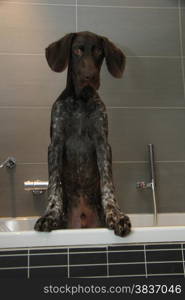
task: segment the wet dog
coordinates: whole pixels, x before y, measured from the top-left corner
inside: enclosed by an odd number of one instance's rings
[[[51,69],[56,72],[63,72],[68,66],[67,81],[66,88],[53,105],[51,115],[51,123],[50,132],[51,142],[48,149],[48,167],[49,171],[48,204],[44,216],[38,219],[35,225],[35,230],[42,231],[49,231],[60,228],[87,228],[106,227],[114,230],[115,234],[123,236],[129,233],[131,228],[129,217],[122,213],[115,197],[114,187],[112,175],[112,159],[111,148],[108,142],[108,124],[106,108],[99,96],[97,92],[100,85],[100,70],[104,59],[105,59],[107,67],[112,76],[118,78],[122,76],[125,65],[125,57],[121,50],[105,37],[100,36],[90,32],[69,33],[59,40],[51,44],[46,50],[46,59]]]

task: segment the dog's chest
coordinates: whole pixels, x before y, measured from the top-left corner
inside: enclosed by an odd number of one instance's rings
[[[74,108],[67,116],[65,124],[66,137],[76,136],[81,137],[89,136],[90,132],[92,129],[93,123],[92,125],[91,115],[85,105],[81,105],[79,104],[76,109]]]
[[[65,121],[65,158],[68,163],[73,165],[80,170],[93,162],[94,158],[95,148],[92,135],[93,131],[93,124],[92,120],[91,115],[85,106],[86,105],[78,105],[77,108],[70,112],[67,117]]]
[[[72,135],[82,136],[88,134],[89,128],[90,123],[89,120],[86,115],[85,112],[76,112],[71,119],[70,126],[71,131],[68,133],[74,134]]]

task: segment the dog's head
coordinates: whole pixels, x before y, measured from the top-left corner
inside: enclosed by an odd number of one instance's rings
[[[114,44],[105,37],[100,36],[90,32],[81,32],[77,33],[71,33],[64,36],[64,37],[48,46],[46,49],[46,58],[49,65],[52,70],[56,72],[61,72],[65,70],[68,65],[71,76],[76,93],[80,93],[85,87],[90,87],[94,89],[94,90],[98,90],[100,83],[100,71],[102,64],[104,58],[105,58],[107,67],[109,71],[114,77],[119,78],[122,76],[124,70],[125,64],[125,56],[121,50],[117,48]]]

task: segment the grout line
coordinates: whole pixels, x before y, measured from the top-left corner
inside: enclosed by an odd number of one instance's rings
[[[144,245],[144,254],[145,268],[145,277],[147,278],[148,277],[147,266],[146,252],[146,245]]]
[[[1,55],[4,56],[2,55],[9,56],[44,56],[44,54],[40,53],[28,53],[14,52],[0,52],[0,57]]]
[[[166,6],[135,6],[117,5],[118,6],[110,5],[96,5],[82,4],[77,5],[80,7],[84,7],[103,8],[121,8],[138,9],[178,9],[178,7],[168,6],[164,7]],[[1,1],[2,5],[4,2],[5,4],[14,5],[29,5],[46,6],[73,6],[76,4],[67,4],[55,3],[51,3],[45,2],[47,3],[35,2],[30,2],[26,3],[22,1],[9,1],[8,3],[5,1]]]
[[[106,106],[108,110],[118,109],[129,110],[185,110],[185,106],[177,107],[179,106],[168,106],[162,107],[164,106],[159,107],[147,106],[108,106],[108,105]],[[0,109],[35,109],[41,109],[50,110],[52,106],[53,105],[43,106],[34,106],[36,105],[30,106],[24,106],[22,105],[18,106],[14,106],[10,105],[8,106],[0,105]]]
[[[185,58],[185,56],[181,55],[177,56],[159,56],[161,55],[154,56],[150,56],[144,55],[146,56],[132,55],[128,55],[125,57],[130,58],[151,58],[158,59],[156,58],[163,59],[176,59]],[[44,53],[34,53],[18,52],[0,52],[0,55],[14,56],[44,56]],[[77,20],[78,22],[77,9],[78,5],[75,6],[76,16],[76,23],[75,28],[76,26],[76,31],[78,31],[78,27]]]
[[[51,268],[56,268],[67,267],[67,265],[39,265],[37,266],[29,266],[29,270],[32,269],[36,269]],[[18,267],[20,266],[16,266],[14,267],[1,267],[0,270],[15,270],[22,269],[26,269],[28,270],[28,266],[24,266]],[[27,279],[28,277],[28,272],[27,273]]]
[[[115,161],[113,159],[112,163],[115,164],[147,164],[150,162],[146,161],[121,161],[123,160]]]
[[[69,265],[33,265],[35,266],[30,266],[30,269],[37,269],[52,268],[65,268]]]
[[[180,52],[181,62],[182,78],[183,89],[184,95],[184,101],[185,99],[185,72],[184,68],[183,55],[183,45],[182,34],[183,36],[182,29],[182,18],[181,13],[180,0],[178,0],[178,9],[179,15],[178,13],[179,17],[179,30],[180,46]]]
[[[134,262],[136,261],[132,262],[125,262],[113,263],[109,263],[109,265],[145,265],[145,262],[138,261]],[[182,263],[182,261],[181,260],[175,261],[157,261],[153,260],[155,261],[147,261],[147,264],[171,264]],[[88,264],[93,266],[95,264]],[[99,265],[105,265],[103,264],[96,264]],[[73,267],[75,266],[77,265],[73,265]],[[79,266],[81,266],[80,264]],[[147,274],[148,276],[148,273]]]
[[[124,250],[124,249],[122,250],[109,250],[109,253],[122,253],[139,252],[143,252],[143,249]],[[146,252],[155,251],[172,251],[177,250],[175,251],[179,250],[180,252],[180,248],[161,248],[157,249],[156,248],[152,249],[146,249]],[[75,251],[77,252],[71,252],[70,255],[73,254],[82,254],[86,253],[91,254],[105,253],[105,251],[91,251],[81,252]]]
[[[27,254],[5,254],[1,255],[0,253],[0,257],[17,257],[21,256],[22,257],[27,256]]]
[[[145,277],[145,274],[131,274],[133,275],[128,274],[126,275],[110,275],[110,278],[114,278],[118,277],[116,278],[129,277]],[[151,277],[156,276],[172,276],[183,275],[183,273],[163,273],[159,274],[161,273],[157,274],[158,273],[154,274],[150,274],[147,276]],[[99,276],[87,276],[71,277],[74,278],[105,278],[105,276],[101,276],[101,275]]]
[[[149,162],[147,161],[121,161],[123,160],[116,161],[112,160],[114,161],[112,162],[114,165],[135,164],[149,164]],[[17,165],[22,166],[43,166],[43,165],[47,166],[47,162],[40,162],[36,163],[34,162],[17,162]],[[155,163],[160,164],[184,164],[185,162],[185,160],[175,161],[171,160],[171,161],[169,160],[167,161],[155,161]]]
[[[154,58],[170,59],[177,59],[181,58],[181,56],[175,55],[173,56],[171,55],[167,56],[169,55],[165,56],[159,55],[154,56],[153,54],[153,56],[149,55],[142,55],[144,56],[138,55],[133,56],[135,55],[126,55],[126,58],[152,58],[156,59]]]
[[[83,255],[84,253],[87,254],[94,254],[111,253],[134,253],[143,252],[143,249],[124,250],[109,250],[109,252],[106,248],[106,251],[87,251],[81,252],[79,251],[71,252],[70,255],[77,255],[75,254]],[[68,252],[64,253],[58,252],[54,252],[34,253],[30,253],[29,251],[29,255],[31,256],[35,256],[56,255],[68,255]],[[145,248],[145,251],[148,252],[152,252],[169,251],[179,251],[182,249],[180,248],[164,248],[150,249],[146,249],[146,247],[144,244]],[[22,256],[26,256],[26,254],[5,254],[1,255],[0,253],[0,257],[11,257]]]
[[[183,244],[181,244],[182,258],[183,267],[184,275],[185,278],[185,263],[184,258],[185,260],[184,255],[184,253]]]
[[[69,248],[67,248],[67,277],[70,278],[70,264],[69,257],[70,259],[69,254]]]
[[[51,110],[52,105],[50,106],[20,106],[22,105],[18,106],[20,105],[16,106],[1,106],[0,104],[0,109],[6,109],[10,110],[11,109],[16,109],[14,110],[19,109],[19,110],[22,109],[38,109],[36,110],[40,109],[47,110]]]
[[[122,160],[116,161],[112,160],[114,161],[112,162],[114,165],[129,164],[147,164],[150,162],[146,161],[126,161]],[[34,165],[35,166],[39,166],[39,165],[41,166],[46,165],[47,167],[47,162],[37,162],[39,163],[31,162],[17,162],[17,165],[22,166],[30,166]],[[162,161],[155,161],[155,163],[160,164],[184,164],[185,162],[185,160],[175,161],[171,160],[165,161],[160,160]]]
[[[106,248],[106,260],[107,272],[107,276],[109,279],[109,254],[108,245]]]
[[[103,251],[95,251],[97,250],[93,251],[88,251],[84,252],[86,251],[82,252],[78,251],[74,252],[71,252],[70,255],[75,254],[82,254],[80,255],[87,254],[98,254],[107,253],[107,251],[110,253],[116,253],[114,252],[118,253],[127,252],[125,253],[130,252],[140,252],[144,251],[142,249],[136,250],[138,249],[134,250],[116,250],[118,251],[114,250],[110,250],[108,251],[107,249]]]
[[[109,279],[110,278],[114,278],[129,277],[145,277],[145,275],[143,274],[139,274],[133,275],[133,274],[131,275],[110,275]],[[104,275],[100,275],[98,276],[86,276],[72,277],[70,278],[105,278],[105,277]]]
[[[16,162],[16,164],[24,166],[25,164],[25,166],[28,165],[32,165],[30,166],[35,165],[39,165],[37,166],[42,165],[46,165],[47,167],[48,163],[46,162],[37,162],[39,163],[31,162],[26,162],[28,163],[22,162]]]
[[[181,248],[165,248],[167,249],[163,248],[155,248],[151,249],[153,248],[150,248],[146,249],[146,252],[150,252],[153,251],[151,252],[155,251],[153,252],[157,251],[155,252],[160,251],[158,252],[165,251],[175,251],[173,250],[178,251],[180,251]]]
[[[51,3],[45,2],[46,3],[36,2],[26,2],[28,3],[21,1],[11,1],[7,2],[5,1],[1,1],[2,4],[17,5],[38,6],[57,6],[61,7],[59,6],[64,7],[74,7],[74,4],[55,3]]]
[[[152,274],[152,273],[147,275],[150,277],[157,276],[170,276],[183,275],[183,273],[179,272],[181,273],[167,273],[161,274],[163,273],[159,274],[161,273],[157,274]]]
[[[28,269],[28,266],[16,266],[14,267],[0,267],[0,270],[15,270],[24,269]]]
[[[78,31],[78,0],[74,0],[76,1],[75,4],[76,4],[75,7],[75,15],[76,23],[75,24],[76,28],[75,29],[77,33]]]
[[[153,109],[166,110],[164,109],[175,110],[184,110],[185,108],[185,106],[179,106],[181,107],[177,106],[110,106],[106,105],[107,109],[127,109],[132,110],[137,109],[139,110],[148,109],[152,110]]]
[[[165,7],[155,6],[157,7],[153,6],[136,6],[116,5],[118,6],[110,5],[98,5],[82,4],[77,5],[80,7],[99,8],[118,8],[135,9],[176,9],[177,11],[178,7],[179,6],[175,7],[171,6],[167,7],[163,6]]]
[[[163,106],[165,107],[161,106],[154,107],[152,106],[110,106],[106,105],[107,109],[111,110],[113,109],[117,109],[140,110],[147,109],[151,110],[155,109],[162,110],[185,110],[185,106]],[[35,106],[36,105],[30,106],[23,106],[25,105],[15,106],[10,105],[8,106],[0,105],[0,109],[43,109],[50,110],[52,106],[52,103],[51,105]]]
[[[27,279],[31,278],[30,277],[30,249],[28,249],[28,253],[27,260],[28,265],[27,268],[28,266],[27,271]]]
[[[27,276],[31,276],[30,275],[30,269],[35,269],[54,268],[68,268],[68,272],[67,274],[68,278],[70,278],[69,265],[70,264],[64,265],[66,264],[62,265],[58,264],[59,265],[36,265],[30,266],[30,260],[29,263],[29,269],[28,267],[28,263],[27,266],[22,266],[4,267],[0,267],[0,270],[26,269],[29,270],[27,273]],[[139,262],[135,261],[137,262],[123,262],[113,263],[109,263],[109,266],[118,266],[116,265],[122,266],[127,265],[131,266],[136,265],[145,265],[145,262]],[[88,267],[103,266],[107,266],[107,263],[94,263],[90,264],[71,264],[70,267],[74,267],[72,268],[79,267]],[[182,260],[178,261],[152,261],[146,262],[149,264],[173,264],[171,263],[176,264],[182,263]],[[145,278],[147,273],[147,277],[148,275],[148,274],[145,269]],[[107,277],[110,277],[110,274],[108,273],[109,276]],[[26,277],[28,278],[30,277]]]
[[[39,253],[31,253],[30,256],[40,256],[51,255],[55,256],[56,255],[65,255],[68,253],[56,252],[45,252],[41,253],[37,252]]]
[[[135,160],[131,161],[120,161],[122,160],[118,161],[114,161],[113,159],[113,164],[147,164],[150,162],[146,161],[133,161]],[[176,161],[172,160],[164,161],[156,160],[155,163],[161,163],[159,164],[164,163],[169,163],[167,164],[172,163],[178,163],[182,164],[180,163],[185,163],[185,160]]]

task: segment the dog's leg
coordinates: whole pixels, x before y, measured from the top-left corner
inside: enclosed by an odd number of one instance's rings
[[[51,133],[51,143],[48,148],[48,171],[49,175],[48,196],[48,205],[45,212],[44,216],[38,219],[35,225],[35,230],[40,231],[50,231],[61,227],[63,219],[63,196],[61,182],[62,163],[63,151],[64,138],[63,133],[63,120],[60,113],[60,109],[58,108],[52,110]]]
[[[54,229],[60,228],[60,227],[62,223],[63,211],[62,190],[60,179],[58,172],[58,165],[56,165],[58,153],[62,154],[61,151],[61,146],[58,150],[58,147],[54,147],[53,145],[50,145],[48,149],[48,159],[49,163],[48,165],[50,170],[49,171],[50,177],[49,175],[48,197],[48,205],[45,212],[44,216],[43,216],[39,219],[38,220],[35,225],[35,230],[40,231],[50,231]]]
[[[113,229],[115,233],[120,236],[123,236],[129,233],[131,229],[131,224],[129,219],[126,215],[121,212],[119,205],[115,197],[114,187],[112,175],[112,157],[111,148],[108,143],[107,138],[107,133],[108,129],[107,122],[107,116],[105,112],[96,124],[97,124],[96,128],[95,141],[97,157],[97,162],[99,170],[100,176],[101,193],[102,201],[102,206],[104,211],[106,224],[108,228]]]

